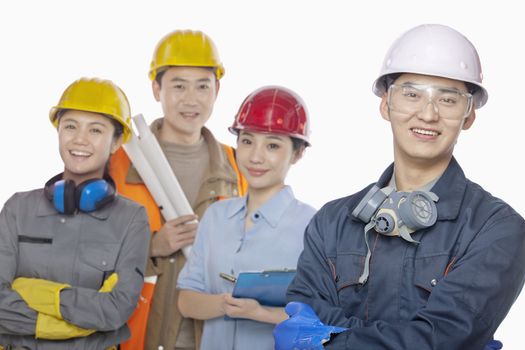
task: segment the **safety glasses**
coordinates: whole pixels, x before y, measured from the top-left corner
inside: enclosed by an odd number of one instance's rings
[[[388,104],[390,111],[405,115],[416,115],[425,111],[430,107],[442,118],[452,120],[461,120],[465,118],[470,114],[473,104],[473,98],[471,94],[457,89],[430,85],[412,84],[404,83],[406,84],[391,84],[388,90]]]

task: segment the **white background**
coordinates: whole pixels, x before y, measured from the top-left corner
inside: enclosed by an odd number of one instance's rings
[[[388,46],[405,30],[422,23],[442,23],[453,27],[466,35],[476,46],[481,57],[489,99],[488,104],[479,111],[475,125],[460,136],[455,155],[469,178],[512,205],[521,215],[525,214],[522,178],[525,121],[523,88],[525,83],[524,18],[517,1],[387,1],[291,1],[281,0],[247,1],[99,1],[18,1],[2,1],[0,8],[0,100],[2,125],[0,140],[1,169],[0,204],[14,192],[41,187],[48,178],[61,171],[62,164],[57,149],[57,136],[48,119],[49,108],[56,103],[66,86],[81,76],[96,76],[113,80],[125,91],[131,103],[133,114],[143,113],[149,122],[162,115],[160,107],[153,99],[147,74],[154,47],[160,38],[174,29],[200,29],[210,35],[217,45],[226,70],[214,112],[208,125],[220,141],[233,145],[235,138],[226,131],[242,100],[253,90],[263,85],[278,84],[295,90],[306,101],[312,120],[312,144],[302,161],[291,170],[288,179],[298,198],[318,208],[329,200],[350,194],[375,181],[392,159],[391,134],[389,124],[381,119],[378,111],[379,99],[371,91],[371,85],[377,74]],[[521,295],[495,335],[504,342],[505,349],[521,349],[525,337],[521,332],[525,309],[525,296]]]

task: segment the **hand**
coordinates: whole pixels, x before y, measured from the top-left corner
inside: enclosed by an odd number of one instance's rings
[[[490,340],[485,346],[483,350],[498,350],[502,349],[503,345],[500,341],[496,340]]]
[[[71,285],[43,279],[19,277],[12,282],[12,289],[18,293],[30,308],[38,312],[42,313],[62,319],[60,308],[60,293],[62,289],[71,287],[69,286]]]
[[[153,257],[164,257],[172,254],[182,248],[193,243],[195,238],[198,224],[196,215],[185,215],[173,220],[167,221],[158,232],[153,235],[152,242],[151,253]]]
[[[118,273],[114,272],[104,281],[102,286],[99,290],[99,292],[103,293],[107,293],[111,292],[118,282]]]
[[[68,322],[43,313],[39,313],[37,318],[35,332],[35,338],[39,339],[56,340],[61,340],[79,337],[85,337],[90,335],[96,331],[92,329],[84,329]]]
[[[235,298],[228,294],[223,294],[224,306],[224,310],[226,315],[233,318],[240,318],[257,320],[259,318],[257,316],[263,311],[261,306],[258,301],[254,299],[244,298]]]
[[[344,328],[324,325],[310,306],[306,304],[298,302],[289,302],[285,308],[285,312],[291,317],[280,323],[275,327],[273,332],[276,350],[296,349],[303,350],[319,350],[324,349],[322,344],[329,340],[332,333],[339,333],[348,329]]]

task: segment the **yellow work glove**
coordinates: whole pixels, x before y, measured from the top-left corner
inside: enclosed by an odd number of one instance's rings
[[[66,321],[43,313],[39,313],[36,324],[35,335],[36,339],[60,340],[78,337],[85,337],[95,332],[95,330],[84,329],[74,325]]]
[[[64,320],[39,312],[36,324],[35,336],[39,339],[60,340],[78,337],[84,337],[90,335],[97,330],[85,329],[81,328]],[[113,273],[104,281],[103,285],[98,291],[102,293],[108,293],[112,291],[114,287],[118,282],[118,273]]]
[[[102,286],[99,290],[99,292],[106,293],[111,292],[116,284],[118,283],[118,274],[115,272],[114,272],[105,280]]]
[[[60,308],[60,292],[62,289],[70,287],[70,285],[42,279],[19,277],[12,282],[12,289],[18,292],[30,308],[40,313],[42,313],[62,319]]]

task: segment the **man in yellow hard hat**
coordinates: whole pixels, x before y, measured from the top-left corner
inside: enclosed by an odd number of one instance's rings
[[[160,40],[154,52],[149,72],[154,98],[161,104],[163,116],[152,123],[151,128],[196,215],[188,215],[166,222],[161,218],[160,210],[134,167],[123,150],[117,152],[112,161],[111,173],[116,182],[118,191],[144,205],[148,212],[152,232],[147,275],[158,275],[148,318],[145,343],[136,338],[141,331],[132,329],[132,340],[121,346],[125,349],[198,349],[202,327],[202,323],[182,317],[177,307],[176,279],[186,260],[181,252],[182,248],[193,243],[197,225],[195,219],[201,216],[209,205],[220,199],[243,195],[246,185],[236,166],[233,149],[219,143],[204,125],[210,118],[224,71],[215,45],[207,35],[199,31],[175,30]]]

